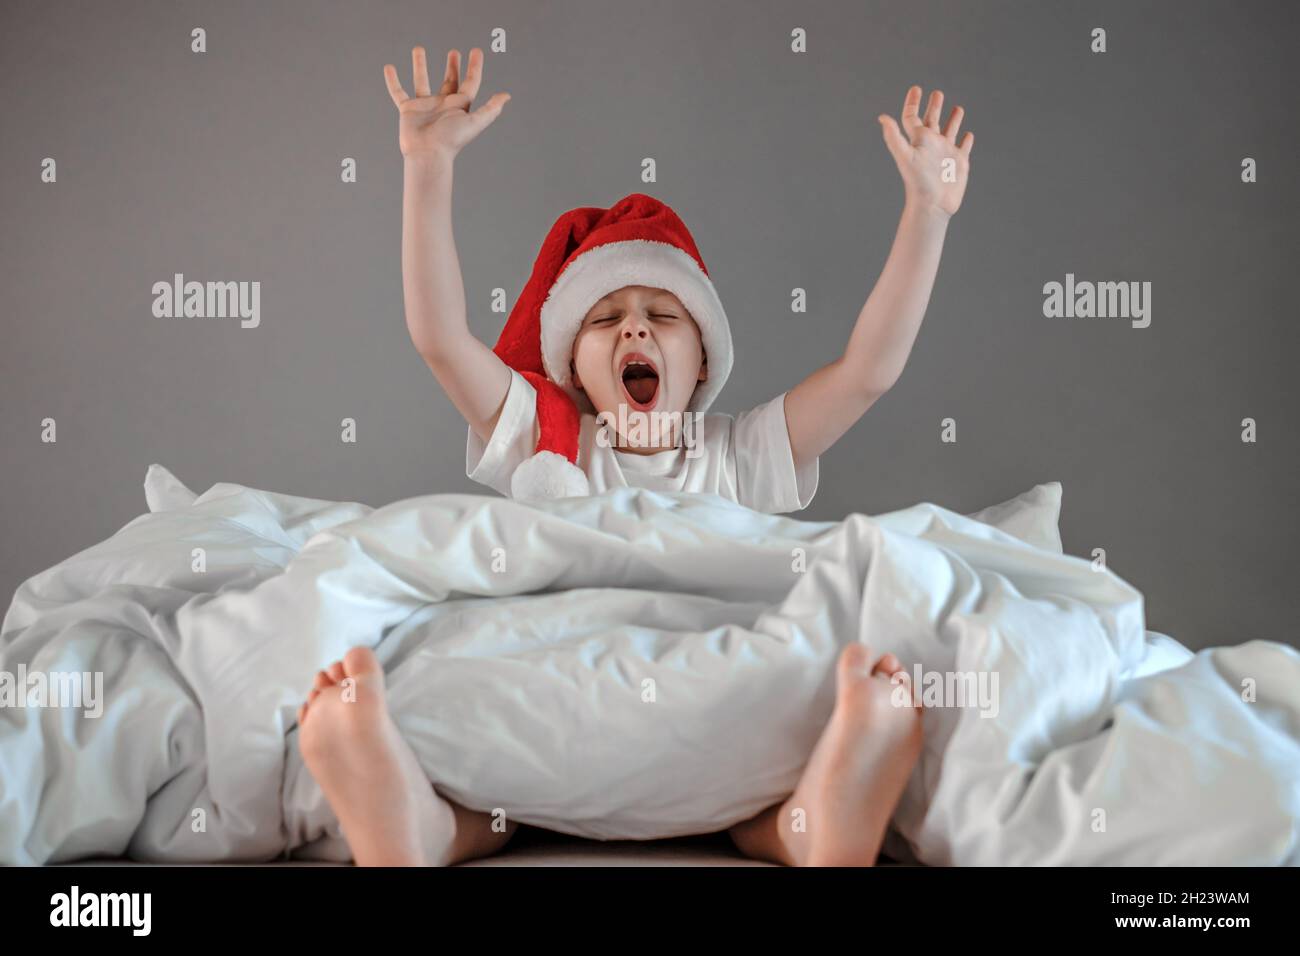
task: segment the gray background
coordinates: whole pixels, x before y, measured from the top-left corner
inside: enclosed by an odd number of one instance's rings
[[[5,3],[0,8],[0,138],[4,349],[0,349],[1,589],[7,596],[24,578],[105,537],[146,509],[141,484],[149,462],[160,461],[198,492],[221,480],[305,496],[380,504],[431,492],[488,492],[464,477],[465,425],[410,345],[404,324],[400,264],[402,162],[381,67],[393,61],[410,92],[410,46],[424,43],[436,73],[449,46],[488,48],[493,27],[507,29],[509,52],[488,55],[481,101],[499,89],[514,94],[504,113],[457,164],[455,222],[473,329],[491,344],[505,318],[489,310],[493,287],[518,295],[546,229],[562,211],[644,190],[671,203],[691,227],[731,317],[737,366],[714,410],[734,413],[771,398],[839,354],[893,239],[903,193],[874,116],[897,111],[909,83],[942,88],[976,134],[970,189],[952,226],[929,312],[903,379],[824,459],[812,520],[897,509],[925,499],[969,512],[1053,479],[1064,483],[1063,536],[1071,554],[1104,546],[1111,567],[1147,594],[1148,625],[1195,647],[1265,638],[1294,643],[1296,530],[1294,411],[1296,144],[1290,3],[427,3]],[[1140,331],[1121,320],[1046,320],[1041,286],[1070,272],[1080,279],[1152,281],[1153,325]],[[180,271],[189,279],[262,282],[262,327],[245,331],[236,320],[153,318],[151,285]],[[788,311],[793,286],[809,290],[808,315]],[[1107,28],[1109,53],[1089,53],[1091,27]],[[339,420],[357,418],[359,443],[340,443]],[[208,53],[190,53],[191,27],[208,29]],[[1243,156],[1259,161],[1259,183],[1239,182]],[[641,184],[639,161],[656,156],[659,182]],[[940,443],[939,421],[957,418],[958,444]],[[340,183],[341,158],[358,160],[359,183]],[[58,444],[40,442],[40,419],[58,420]],[[808,30],[809,53],[789,52],[794,26]],[[1259,421],[1258,444],[1239,441],[1244,416]],[[39,182],[45,156],[58,160],[58,184]]]

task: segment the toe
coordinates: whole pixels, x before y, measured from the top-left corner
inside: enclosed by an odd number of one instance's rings
[[[342,661],[335,661],[328,669],[327,673],[332,683],[337,684],[347,676]]]
[[[334,682],[326,671],[322,670],[317,673],[314,681],[313,688],[319,690],[331,685]]]
[[[870,681],[870,648],[860,643],[854,643],[845,647],[838,660],[836,679],[836,708],[854,708],[863,695],[864,684]]]
[[[347,676],[358,677],[373,675],[382,675],[382,667],[371,649],[363,646],[357,646],[348,651],[343,660],[343,670]]]
[[[838,676],[842,684],[846,680],[858,678],[870,672],[870,649],[864,644],[855,642],[846,646],[841,653],[838,663]]]
[[[891,676],[897,672],[903,670],[901,664],[896,656],[891,653],[887,653],[876,664],[872,672],[873,675],[878,674],[882,674],[886,676]]]

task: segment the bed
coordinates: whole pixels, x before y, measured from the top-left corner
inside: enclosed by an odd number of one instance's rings
[[[1195,652],[1145,626],[1141,593],[1111,571],[1063,552],[1057,525],[1062,487],[1051,482],[971,516],[926,502],[888,514],[819,522],[756,513],[719,497],[626,490],[535,504],[479,495],[433,494],[374,509],[220,483],[197,495],[157,464],[144,481],[148,511],[105,540],[24,582],[4,617],[0,672],[50,675],[49,686],[82,697],[59,705],[0,709],[0,862],[25,865],[120,858],[140,862],[345,862],[350,858],[333,814],[297,752],[295,714],[315,671],[357,644],[373,647],[385,668],[391,714],[430,780],[448,798],[558,835],[533,834],[487,865],[520,863],[743,862],[717,833],[788,795],[832,708],[834,659],[850,640],[898,655],[925,694],[925,747],[892,820],[884,851],[894,861],[935,865],[1297,864],[1300,809],[1300,654],[1285,644],[1261,640]]]

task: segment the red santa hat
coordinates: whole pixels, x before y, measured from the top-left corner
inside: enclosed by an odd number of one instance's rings
[[[609,208],[583,207],[567,211],[551,227],[538,254],[533,270],[493,350],[505,363],[523,375],[535,389],[540,437],[533,456],[520,464],[512,477],[512,497],[519,499],[569,497],[590,492],[585,473],[577,467],[581,414],[596,412],[586,395],[573,384],[570,363],[573,342],[589,309],[604,296],[625,286],[638,285],[666,289],[678,298],[699,327],[709,371],[707,379],[697,384],[686,411],[702,412],[709,407],[729,376],[734,354],[726,314],[693,239],[684,223],[669,206],[645,194],[631,193]]]

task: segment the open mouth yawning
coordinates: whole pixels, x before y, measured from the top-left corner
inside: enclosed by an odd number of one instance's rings
[[[654,405],[659,387],[659,373],[653,362],[647,357],[639,353],[628,353],[621,361],[620,375],[624,389],[634,407],[644,411]]]

